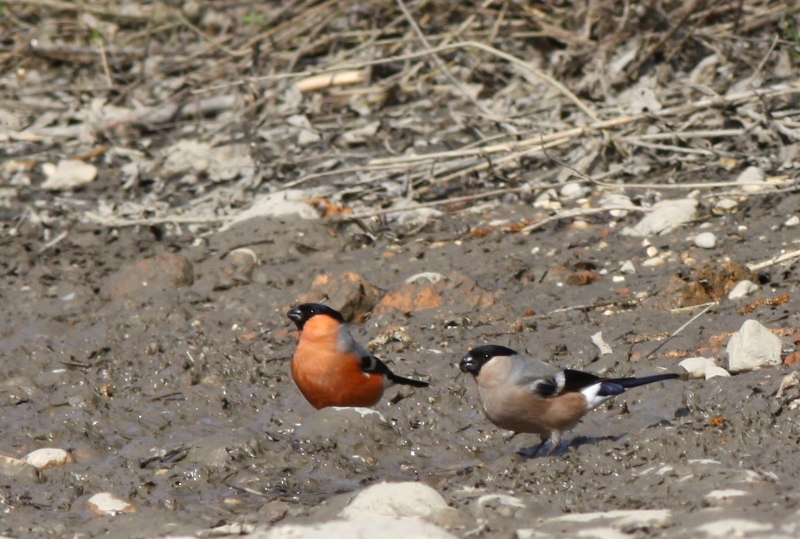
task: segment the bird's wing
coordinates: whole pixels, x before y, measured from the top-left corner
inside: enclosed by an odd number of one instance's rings
[[[534,393],[543,398],[555,397],[570,392],[582,392],[586,389],[598,383],[601,379],[597,376],[586,372],[569,369],[563,370],[537,359],[520,355],[514,358],[514,367],[511,373],[511,382],[518,385],[526,386]]]
[[[342,325],[339,334],[337,346],[340,352],[358,357],[361,361],[361,371],[368,373],[372,373],[387,376],[391,374],[390,370],[384,362],[375,356],[359,343],[354,338],[346,326]]]

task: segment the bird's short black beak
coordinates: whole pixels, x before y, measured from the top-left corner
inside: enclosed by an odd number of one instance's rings
[[[479,371],[480,367],[477,361],[473,358],[471,354],[466,354],[462,359],[459,365],[460,370],[465,373],[469,373],[475,375]]]
[[[297,308],[295,308],[287,312],[287,317],[293,321],[297,325],[299,329],[302,327],[304,317],[302,312]]]

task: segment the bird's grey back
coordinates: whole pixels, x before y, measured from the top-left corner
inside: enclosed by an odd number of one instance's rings
[[[545,378],[553,377],[561,371],[561,369],[537,359],[520,354],[510,356],[509,368],[508,372],[509,382],[520,386],[527,386]]]
[[[360,358],[367,357],[371,357],[372,355],[369,351],[356,341],[350,332],[348,327],[346,324],[342,324],[339,331],[337,346],[338,351],[345,354],[355,354]]]

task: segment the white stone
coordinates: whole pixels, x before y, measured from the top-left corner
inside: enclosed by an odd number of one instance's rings
[[[700,357],[693,357],[682,360],[678,365],[678,366],[686,370],[690,378],[697,379],[704,378],[707,370],[712,367],[716,367],[717,366],[714,360],[710,358]]]
[[[623,276],[616,275],[612,277],[612,281],[615,283],[618,283],[625,282],[626,278]]]
[[[733,482],[738,483],[761,483],[764,479],[759,473],[753,470],[743,470],[737,474]]]
[[[729,213],[733,211],[738,207],[738,203],[735,199],[723,198],[718,201],[715,205],[716,210],[721,213]]]
[[[663,476],[667,474],[671,473],[675,471],[674,467],[668,465],[664,465],[654,473],[656,473],[656,475]]]
[[[117,497],[113,494],[108,492],[103,492],[93,495],[87,502],[90,510],[97,515],[115,515],[121,513],[132,513],[138,510],[136,505],[121,499]]]
[[[560,192],[561,197],[571,200],[577,199],[582,197],[586,195],[590,190],[579,182],[567,182],[561,187]]]
[[[44,469],[74,462],[74,460],[70,453],[60,448],[41,448],[28,454],[25,459],[27,463],[39,469]]]
[[[639,223],[632,227],[626,227],[620,232],[624,235],[637,236],[644,237],[653,235],[666,233],[683,224],[694,219],[696,216],[698,201],[690,198],[685,199],[665,200],[657,203],[652,207],[652,211],[647,214]]]
[[[602,527],[598,528],[592,528],[580,530],[574,533],[576,537],[583,537],[593,539],[630,539],[630,534],[624,533],[616,529],[608,527]]]
[[[601,355],[613,354],[613,351],[609,345],[603,340],[602,332],[598,332],[590,337],[593,344],[597,347]]]
[[[298,135],[297,142],[299,146],[305,146],[319,142],[322,138],[320,134],[315,131],[307,129],[301,129]]]
[[[422,272],[414,275],[408,278],[404,282],[407,284],[418,282],[421,278],[425,280],[432,284],[434,284],[444,279],[444,275],[440,273],[436,272]]]
[[[728,299],[732,300],[741,298],[746,296],[758,290],[759,286],[752,282],[748,280],[742,280],[737,283],[731,290],[728,295]]]
[[[770,524],[754,521],[742,519],[724,519],[705,524],[698,527],[697,531],[703,532],[712,537],[726,538],[735,537],[744,537],[746,533],[762,532],[772,530],[773,526]]]
[[[364,407],[330,407],[335,411],[353,411],[357,413],[362,417],[366,417],[372,415],[376,415],[379,419],[385,423],[388,423],[387,419],[379,411]]]
[[[606,193],[599,201],[599,205],[602,207],[612,207],[623,208],[628,207],[632,209],[636,209],[636,207],[628,196],[618,193]],[[609,210],[610,215],[616,218],[624,217],[628,215],[628,211],[623,209]]]
[[[740,173],[736,180],[736,183],[749,184],[753,184],[764,183],[766,180],[766,173],[761,168],[754,166],[750,166]],[[743,185],[741,190],[748,192],[758,192],[764,188],[759,185]]]
[[[646,253],[649,258],[653,258],[659,254],[659,249],[656,247],[651,245],[646,248]]]
[[[456,539],[456,536],[437,526],[416,518],[398,518],[370,515],[353,520],[336,520],[318,524],[304,525],[290,524],[262,529],[258,529],[248,536],[248,539],[343,539],[366,538],[395,539]]]
[[[717,242],[716,236],[710,232],[704,232],[697,235],[694,240],[695,246],[706,249],[711,249],[715,247]]]
[[[79,160],[68,159],[59,161],[57,165],[50,163],[43,163],[42,170],[47,178],[41,186],[43,189],[56,190],[64,190],[79,186],[91,182],[97,177],[98,171],[97,167]]]
[[[665,261],[664,259],[660,257],[654,257],[643,261],[640,266],[647,267],[654,267],[662,265],[666,262]]]
[[[706,499],[713,500],[722,500],[731,498],[744,496],[748,495],[748,492],[742,490],[734,489],[718,489],[710,492],[704,496]]]
[[[585,230],[589,228],[589,223],[581,219],[575,219],[577,220],[573,221],[571,225],[570,225],[572,229],[577,230]]]
[[[628,260],[627,260],[620,266],[619,270],[621,273],[628,274],[632,274],[636,272],[635,266],[634,265],[632,261]]]
[[[603,512],[579,513],[566,514],[549,520],[560,522],[586,523],[600,520],[610,521],[615,527],[646,526],[664,526],[672,519],[671,510],[665,509],[660,510],[614,510]]]
[[[800,384],[800,371],[793,371],[793,372],[783,377],[782,381],[776,394],[776,398],[782,398],[786,391]]]
[[[795,215],[791,217],[784,223],[784,226],[789,227],[797,226],[800,222],[800,217],[796,215]]]
[[[555,211],[561,209],[561,203],[557,201],[558,195],[554,189],[548,189],[536,197],[532,205],[535,207]]]
[[[764,326],[755,320],[747,320],[736,334],[731,337],[726,350],[728,356],[727,365],[727,370],[734,373],[749,371],[768,366],[778,366],[781,362],[781,355],[782,343],[780,338],[773,334]]]
[[[391,517],[418,517],[422,518],[435,517],[444,510],[448,510],[449,506],[442,496],[434,489],[424,484],[417,482],[398,482],[394,483],[379,483],[371,486],[361,491],[351,500],[350,504],[341,511],[340,516],[344,518],[356,519],[365,515]]]
[[[727,370],[721,367],[717,366],[711,366],[706,369],[704,375],[705,373],[705,379],[708,380],[715,377],[730,377],[731,375]]]
[[[520,508],[526,508],[525,504],[520,499],[510,495],[504,494],[496,494],[489,494],[480,496],[477,500],[477,504],[480,506],[484,506],[490,503],[495,502],[511,507]]]

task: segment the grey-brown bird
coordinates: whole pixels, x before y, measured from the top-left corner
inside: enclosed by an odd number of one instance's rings
[[[561,369],[539,360],[522,355],[507,347],[495,345],[484,345],[470,350],[460,362],[460,371],[472,374],[477,383],[482,406],[487,418],[498,427],[517,433],[538,433],[542,442],[534,448],[532,455],[536,455],[547,442],[552,442],[547,455],[551,455],[560,444],[562,432],[572,429],[588,411],[631,388],[664,380],[678,378],[677,374],[671,373],[638,378],[603,379],[591,373],[568,369]]]

